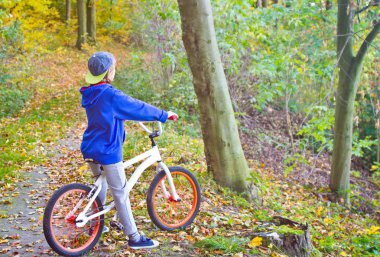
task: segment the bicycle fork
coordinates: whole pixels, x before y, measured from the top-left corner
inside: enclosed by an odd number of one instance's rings
[[[160,185],[162,190],[165,197],[166,198],[172,201],[178,202],[182,201],[181,200],[177,193],[173,182],[173,177],[172,179],[171,173],[168,168],[163,162],[159,162],[157,168],[157,173],[158,173],[160,168],[161,168],[165,171],[166,175],[169,185],[169,187],[171,194],[168,193],[165,186],[164,181],[163,179],[160,183]]]

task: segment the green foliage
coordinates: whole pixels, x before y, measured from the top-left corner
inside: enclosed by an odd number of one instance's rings
[[[325,106],[314,106],[309,112],[314,114],[311,119],[299,130],[298,135],[303,137],[302,143],[304,147],[311,147],[314,152],[319,152],[324,149],[329,149],[327,150],[332,151],[333,145],[333,132],[332,132],[334,124],[334,110]]]
[[[352,240],[353,246],[357,247],[357,249],[361,249],[360,252],[361,256],[376,256],[380,255],[380,234],[372,234],[370,235],[365,235],[354,237]]]
[[[100,1],[96,1],[97,23],[97,34],[101,36],[101,39],[106,39],[100,35],[105,35],[110,36],[120,42],[128,43],[131,24],[131,20],[130,16],[133,12],[131,6],[138,4],[138,1],[115,1],[104,0]]]
[[[9,88],[6,87],[1,89],[0,94],[0,118],[8,116],[11,116],[19,111],[24,107],[25,103],[29,98],[30,97],[30,93],[28,91],[24,90]]]
[[[242,249],[242,245],[246,244],[249,240],[246,238],[231,237],[229,238],[221,236],[212,236],[214,237],[209,237],[196,243],[195,246],[203,248],[210,250],[220,250],[230,254],[233,253],[237,253],[241,251]]]
[[[220,0],[214,5],[217,13],[215,20],[219,45],[225,64],[225,69],[229,78],[238,78],[236,85],[229,85],[245,89],[253,93],[252,103],[256,108],[261,109],[285,96],[290,97],[292,102],[296,103],[293,108],[301,105],[305,99],[312,95],[312,99],[320,99],[325,95],[323,82],[327,83],[330,79],[332,73],[335,54],[329,47],[335,42],[329,35],[333,34],[333,28],[329,21],[333,19],[333,12],[321,14],[319,6],[313,5],[308,1],[298,1],[289,8],[278,5],[271,8],[262,8],[256,9],[250,8],[250,1],[224,1]],[[316,24],[322,24],[325,28],[324,30],[316,29]]]
[[[133,97],[143,100],[167,110],[172,110],[178,113],[182,121],[196,122],[197,118],[196,112],[197,106],[197,102],[191,79],[192,77],[187,62],[187,58],[181,42],[181,36],[179,12],[176,2],[170,1],[163,1],[159,2],[150,0],[145,0],[140,4],[133,6],[134,10],[131,15],[130,43],[136,46],[135,50],[131,54],[130,63],[126,69],[118,71],[115,83],[117,87]],[[186,133],[192,133],[199,136],[199,129],[194,130],[194,127],[185,126],[179,129],[186,130]]]
[[[24,42],[24,38],[23,34],[21,30],[21,24],[20,20],[18,20],[12,21],[5,25],[3,19],[5,19],[6,14],[0,10],[0,37],[1,35],[0,41],[2,44],[0,51],[0,58],[4,58],[8,56],[11,56],[20,52],[21,52]]]
[[[300,129],[297,135],[302,136],[301,145],[304,148],[311,148],[314,152],[318,152],[322,151],[326,149],[331,152],[333,148],[333,137],[334,115],[334,110],[325,106],[315,106],[309,112],[314,114],[311,119]],[[359,157],[364,157],[364,150],[370,150],[372,146],[377,145],[377,140],[374,140],[369,137],[365,137],[364,139],[360,139],[357,131],[353,135],[353,142],[352,155]]]

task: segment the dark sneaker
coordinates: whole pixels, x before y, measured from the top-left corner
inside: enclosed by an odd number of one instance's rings
[[[144,237],[146,236],[141,235],[140,238],[140,240],[136,242],[129,240],[129,247],[133,249],[147,249],[156,247],[160,244],[155,240],[154,240]]]

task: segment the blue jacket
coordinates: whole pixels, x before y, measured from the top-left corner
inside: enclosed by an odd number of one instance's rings
[[[81,148],[82,153],[84,158],[91,158],[103,165],[114,164],[123,160],[122,151],[122,147],[125,137],[124,120],[147,121],[155,121],[166,122],[168,115],[166,112],[148,104],[130,97],[118,90],[113,88],[110,84],[101,84],[87,87],[83,87],[79,90],[82,95],[82,105],[86,110],[88,122],[88,126],[84,133]]]

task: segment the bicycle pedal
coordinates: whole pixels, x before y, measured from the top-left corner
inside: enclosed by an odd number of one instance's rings
[[[122,224],[119,222],[115,221],[111,221],[110,223],[110,227],[111,227],[119,231],[123,231],[123,227],[124,228]]]

